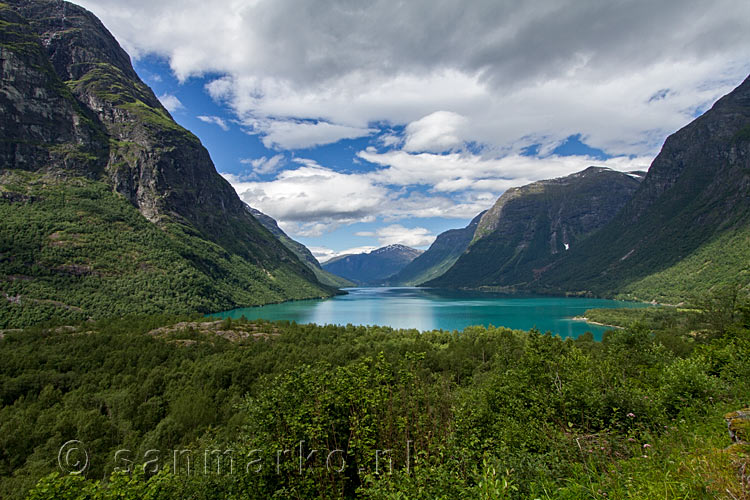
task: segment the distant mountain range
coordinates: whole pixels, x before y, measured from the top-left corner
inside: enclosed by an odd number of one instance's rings
[[[322,264],[324,270],[347,279],[359,285],[375,285],[382,284],[382,281],[400,271],[424,252],[407,246],[397,244],[379,248],[368,253],[345,255],[334,258]]]
[[[395,274],[386,278],[381,284],[395,286],[412,286],[419,285],[440,276],[448,270],[464,252],[473,238],[480,219],[486,212],[482,212],[471,221],[465,228],[449,230],[440,234],[428,249]]]

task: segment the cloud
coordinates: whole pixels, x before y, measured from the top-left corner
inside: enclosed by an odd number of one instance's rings
[[[368,175],[373,181],[379,184],[401,186],[417,185],[430,186],[434,192],[452,193],[469,190],[500,193],[511,187],[520,186],[537,180],[565,176],[593,165],[607,167],[622,171],[645,170],[650,165],[652,157],[618,157],[603,161],[586,156],[563,156],[531,157],[514,154],[498,158],[487,157],[477,154],[463,152],[446,154],[423,153],[413,154],[399,150],[393,150],[381,153],[372,148],[357,153],[358,157],[371,163],[384,167]]]
[[[184,109],[184,106],[179,99],[175,96],[171,94],[166,93],[158,96],[158,98],[164,107],[171,113],[173,113],[179,110]]]
[[[466,118],[456,113],[445,111],[438,111],[410,123],[405,128],[406,138],[403,149],[410,152],[442,152],[460,147],[464,142],[461,138],[461,133],[467,122]]]
[[[285,158],[283,154],[278,154],[267,159],[265,156],[258,158],[249,158],[241,159],[239,163],[246,165],[252,165],[254,174],[270,174],[278,170],[282,165]]]
[[[412,247],[422,247],[430,245],[435,239],[436,235],[431,234],[429,230],[421,227],[407,228],[399,224],[393,224],[388,226],[382,227],[374,231],[355,232],[355,236],[369,237],[373,237],[377,238],[380,245],[383,246],[395,244],[400,244]]]
[[[227,131],[229,130],[229,126],[223,118],[216,116],[207,116],[203,115],[201,116],[197,116],[198,119],[206,123],[218,125],[222,130]]]
[[[600,162],[587,156],[552,156],[541,158],[513,155],[500,158],[489,158],[466,152],[445,154],[423,153],[413,154],[402,151],[378,152],[373,148],[358,153],[359,157],[378,167],[366,172],[340,173],[305,158],[293,159],[301,166],[280,171],[272,180],[259,181],[231,174],[222,174],[233,186],[244,201],[275,218],[286,232],[294,236],[317,237],[345,225],[380,220],[394,223],[405,219],[435,217],[461,219],[469,219],[493,205],[498,196],[510,187],[521,186],[537,180],[559,177],[583,170],[593,164],[625,172],[646,169],[652,159],[619,157]],[[421,245],[432,236],[423,231],[411,234],[411,245]],[[394,234],[373,232],[371,236],[381,239],[381,244],[387,244],[387,238],[404,236],[403,231]],[[398,229],[396,224],[387,227]]]
[[[314,146],[329,144],[337,142],[343,139],[352,139],[367,136],[378,131],[374,129],[344,126],[323,122],[312,123],[291,121],[271,120],[262,121],[246,120],[245,124],[250,124],[253,133],[259,133],[263,135],[262,142],[268,149],[284,149],[288,150],[308,148]]]
[[[578,132],[590,145],[614,154],[654,155],[666,134],[685,124],[699,110],[738,84],[750,70],[750,6],[747,2],[687,0],[599,2],[592,0],[509,2],[479,0],[468,5],[460,0],[359,3],[343,9],[337,0],[322,0],[313,5],[305,0],[242,0],[214,3],[209,10],[199,0],[131,0],[79,0],[97,14],[135,57],[151,52],[166,57],[177,78],[219,74],[209,88],[214,97],[227,104],[242,122],[262,121],[265,125],[254,130],[277,148],[305,147],[362,134],[374,123],[412,125],[426,133],[424,118],[441,111],[463,116],[467,122],[426,136],[424,146],[414,134],[413,151],[429,151],[464,141],[517,151],[528,144],[542,143],[544,150]],[[664,89],[670,90],[660,98],[650,99]]]
[[[315,258],[322,264],[333,258],[345,255],[368,253],[376,249],[378,247],[370,246],[364,246],[348,248],[344,250],[337,251],[326,247],[314,246],[309,247],[309,248]]]
[[[341,225],[374,220],[374,216],[389,199],[388,189],[375,184],[365,176],[354,174],[344,174],[321,166],[306,159],[306,165],[280,172],[274,180],[266,182],[247,181],[233,174],[222,174],[233,186],[243,201],[271,216],[284,225],[285,229],[289,228],[291,233],[300,236],[313,236],[322,234]]]

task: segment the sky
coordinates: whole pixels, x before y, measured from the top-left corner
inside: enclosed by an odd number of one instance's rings
[[[743,0],[620,0],[530,0],[522,2],[506,0],[223,0],[78,0],[101,19],[132,58],[137,71],[179,123],[195,133],[209,151],[216,166],[245,202],[275,218],[289,235],[308,246],[319,260],[397,243],[426,249],[440,232],[465,225],[478,213],[490,207],[506,189],[538,180],[567,175],[595,164],[623,171],[646,170],[669,134],[684,126],[744,80],[750,72],[750,3]]]

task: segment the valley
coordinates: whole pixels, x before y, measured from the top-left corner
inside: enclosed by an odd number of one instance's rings
[[[645,14],[628,2],[582,13],[576,7],[398,3],[293,5],[288,2],[129,3],[4,0],[0,3],[0,499],[39,500],[343,498],[348,499],[749,499],[750,493],[750,83],[744,60],[724,60],[706,48],[695,61],[681,54],[722,41],[721,52],[734,44],[725,18],[688,4],[677,8],[696,25],[647,28],[660,12]],[[663,53],[647,45],[662,36],[673,37],[679,50],[651,67],[640,59]],[[610,38],[626,52],[605,53]]]

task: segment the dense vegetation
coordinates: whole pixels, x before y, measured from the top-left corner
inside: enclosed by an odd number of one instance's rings
[[[323,296],[331,292],[304,279],[283,264],[268,268],[242,258],[207,240],[186,225],[170,223],[160,227],[148,221],[127,201],[103,183],[82,178],[62,179],[56,176],[5,169],[0,176],[0,289],[0,328],[28,326],[52,319],[78,320],[133,314],[212,312],[235,307],[281,301],[289,298],[306,298]]]
[[[690,310],[623,313],[641,315],[635,324],[619,316],[626,328],[609,332],[600,343],[585,335],[573,341],[541,333],[474,327],[458,332],[418,332],[375,327],[327,326],[188,318],[174,327],[179,318],[148,317],[43,327],[5,333],[0,343],[0,497],[21,498],[33,487],[28,498],[374,498],[717,498],[746,498],[750,487],[740,475],[749,451],[741,446],[730,449],[723,413],[750,404],[750,298],[737,290],[708,298]],[[84,475],[63,475],[55,471],[61,444],[73,439],[81,440],[91,461]],[[193,450],[190,475],[185,461],[174,465],[173,450]],[[219,450],[226,460],[217,464],[213,455],[204,450]],[[300,473],[299,446],[302,440],[303,465]]]
[[[728,283],[750,283],[750,226],[729,230],[701,246],[689,255],[670,267],[629,283],[616,296],[620,298],[634,300],[647,298],[667,303],[678,303],[686,297],[707,293],[711,290]]]

